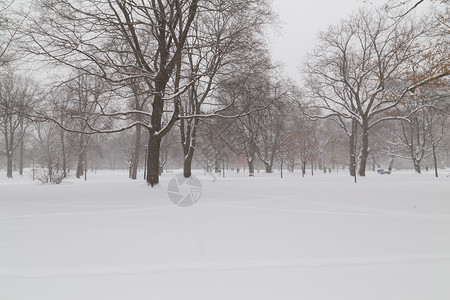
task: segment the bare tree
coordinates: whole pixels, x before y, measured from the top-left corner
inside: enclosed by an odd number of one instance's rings
[[[184,155],[184,176],[188,178],[191,174],[191,165],[195,149],[198,126],[201,117],[209,117],[213,106],[216,112],[230,106],[235,99],[231,99],[231,104],[216,91],[220,88],[221,83],[240,73],[239,68],[255,58],[255,53],[259,53],[263,56],[265,55],[261,39],[263,28],[273,17],[267,1],[263,0],[251,1],[219,1],[210,3],[210,10],[202,14],[197,15],[193,25],[192,36],[187,39],[187,53],[185,61],[181,67],[186,74],[184,80],[188,82],[194,82],[189,88],[187,93],[180,97],[180,121],[181,143]]]
[[[144,126],[149,132],[147,168],[148,170],[147,183],[153,186],[159,182],[159,154],[161,138],[169,131],[178,117],[178,104],[175,96],[185,91],[170,80],[171,76],[182,58],[183,50],[193,21],[199,9],[198,0],[168,1],[151,1],[141,4],[134,1],[120,1],[108,0],[79,2],[70,0],[61,0],[55,1],[41,0],[40,5],[40,14],[30,20],[29,35],[35,46],[28,50],[32,53],[48,57],[58,63],[107,80],[111,83],[119,84],[137,78],[145,81],[147,93],[151,95],[150,106],[152,111],[109,111],[103,108],[100,113],[106,117],[122,115],[127,116],[138,113],[151,117],[150,124],[135,121],[114,131],[121,131],[139,125]],[[162,119],[167,106],[172,107],[170,121],[163,126]],[[125,51],[133,60],[124,64],[120,57]],[[90,132],[106,132],[89,124]]]
[[[5,146],[5,150],[0,152],[2,154],[6,156],[7,162],[7,178],[13,178],[13,160],[17,149],[20,148],[20,159],[21,171],[23,168],[23,154],[24,138],[27,126],[25,123],[24,116],[30,110],[32,105],[35,100],[35,88],[31,80],[15,75],[8,74],[0,77],[0,122],[1,120],[0,130],[4,136]]]
[[[419,66],[425,51],[434,48],[429,44],[419,45],[426,33],[426,29],[423,23],[414,24],[405,18],[402,22],[395,21],[388,17],[384,10],[370,11],[361,10],[337,26],[331,27],[319,36],[319,44],[315,51],[310,55],[305,64],[305,70],[308,75],[307,79],[310,95],[316,102],[315,108],[319,108],[323,112],[317,117],[337,117],[342,124],[348,124],[347,120],[351,121],[351,130],[341,125],[349,134],[351,143],[350,150],[355,146],[353,138],[357,125],[361,130],[361,149],[359,157],[359,175],[364,176],[370,150],[369,145],[369,130],[378,123],[391,119],[406,119],[406,115],[393,117],[389,115],[403,100],[405,96],[416,88],[429,82],[448,75],[450,71],[445,67],[440,67],[436,65],[428,69],[424,69],[421,78],[413,77],[408,74],[410,70]]]
[[[61,146],[59,136],[58,127],[56,124],[52,123],[35,122],[34,125],[35,132],[34,145],[34,156],[41,167],[36,177],[43,183],[55,183],[59,184],[64,178],[64,172],[57,167],[60,163],[61,157],[59,154]]]

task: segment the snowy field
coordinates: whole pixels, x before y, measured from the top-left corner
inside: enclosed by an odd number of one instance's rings
[[[127,173],[103,171],[96,174],[90,173],[87,182],[70,178],[59,185],[43,185],[26,179],[0,180],[0,300],[41,300],[188,299],[274,299],[435,299],[450,300],[450,178],[443,173],[437,180],[432,173],[418,175],[407,172],[380,175],[373,173],[355,183],[346,173],[309,175],[303,179],[299,174],[287,174],[282,181],[277,174],[258,174],[254,179],[242,174],[230,174],[224,179],[196,172],[202,184],[201,200],[190,208],[180,208],[170,202],[167,193],[168,182],[176,173],[163,174],[160,187],[151,189],[141,180],[134,182],[127,179]]]

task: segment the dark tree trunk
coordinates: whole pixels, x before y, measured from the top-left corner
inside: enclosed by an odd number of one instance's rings
[[[153,187],[159,183],[160,161],[160,150],[161,138],[158,136],[153,134],[153,132],[150,132],[148,143],[147,166],[147,184]]]
[[[48,183],[51,183],[53,180],[52,176],[53,174],[53,169],[52,164],[50,161],[48,164],[48,179],[47,177]]]
[[[84,180],[87,181],[87,151],[88,150],[84,151]]]
[[[134,146],[131,164],[130,169],[130,177],[132,180],[136,180],[137,178],[138,169],[140,156],[141,144],[141,126],[137,125],[136,128],[136,133]]]
[[[189,178],[192,174],[192,162],[194,154],[196,142],[197,132],[197,128],[199,120],[198,118],[191,120],[181,120],[180,124],[181,136],[181,145],[183,150],[184,156],[184,167],[183,174],[185,178]],[[200,114],[198,106],[195,113]],[[217,166],[217,160],[216,162],[216,168]]]
[[[191,177],[192,173],[192,164],[193,150],[191,155],[190,153],[187,158],[186,156],[184,160],[183,175],[186,179],[187,178]]]
[[[281,178],[283,178],[283,163],[284,165],[283,155],[281,155],[280,171],[281,175],[280,173]]]
[[[24,137],[25,133],[24,126],[24,121],[22,115],[20,118],[20,134],[19,153],[19,175],[22,176],[23,176],[24,161]]]
[[[394,158],[390,158],[388,169],[390,171],[392,171],[394,162]]]
[[[164,111],[164,92],[174,67],[173,65],[168,69],[161,69],[155,78],[155,93],[152,105],[151,128],[149,131],[147,161],[147,184],[153,187],[159,183],[160,167],[160,156],[162,139],[171,129],[174,123],[177,119],[179,115],[179,106],[177,102],[178,97],[175,97],[174,110],[172,117],[167,124],[165,128],[162,128],[162,118]],[[173,57],[173,62],[176,62],[177,67],[175,81],[175,92],[178,92],[180,78],[181,62],[181,51]],[[160,60],[161,66],[166,66],[167,62],[167,53],[163,52],[161,55]]]
[[[9,152],[7,155],[7,178],[13,178],[13,159],[11,154]]]
[[[218,159],[216,158],[215,157],[214,165],[214,169],[215,173],[219,173],[220,171],[220,163]]]
[[[435,173],[435,177],[438,177],[438,168],[437,164],[436,151],[436,147],[434,143],[432,146],[433,156],[433,160]]]
[[[24,142],[22,137],[20,142],[19,157],[19,175],[22,176],[23,176],[24,162]]]
[[[356,139],[357,129],[357,122],[354,120],[352,120],[352,128],[351,133],[349,137],[349,146],[350,152],[349,150],[350,158],[350,163],[349,170],[350,176],[355,176],[356,174],[356,149],[357,143]]]
[[[76,172],[76,178],[80,179],[83,174],[84,170],[83,161],[84,163],[84,150],[83,150],[79,153],[78,158],[78,160]]]
[[[272,173],[272,165],[266,162],[264,162],[265,166],[265,172],[268,173]]]
[[[305,161],[303,162],[302,163],[302,177],[304,177],[306,173],[306,163],[308,162]]]
[[[360,162],[359,175],[361,176],[365,176],[366,174],[366,170],[367,160],[369,153],[369,143],[368,126],[365,124],[362,129],[363,130],[361,144],[361,151]]]
[[[255,159],[251,158],[247,160],[249,169],[249,175],[252,176],[254,175],[254,160]]]
[[[65,178],[67,177],[67,173],[66,168],[67,168],[66,163],[67,165],[66,159],[65,142],[64,134],[64,130],[62,129],[61,128],[60,139],[61,137],[61,141],[62,159],[63,177]]]
[[[421,170],[420,161],[415,160],[414,162],[414,166],[415,172],[421,174]]]

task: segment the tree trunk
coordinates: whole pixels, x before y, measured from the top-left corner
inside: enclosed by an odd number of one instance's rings
[[[394,162],[394,158],[390,158],[388,169],[390,171],[392,171]]]
[[[140,156],[141,144],[141,126],[137,124],[136,129],[136,133],[134,146],[132,159],[130,169],[130,177],[132,180],[136,180],[137,178],[138,169]]]
[[[84,151],[84,180],[87,181],[87,151]]]
[[[438,177],[438,169],[437,162],[436,153],[436,149],[435,151],[436,147],[434,143],[432,146],[433,156],[433,160],[435,172],[435,177]]]
[[[159,136],[155,135],[150,131],[148,143],[147,166],[147,179],[146,177],[147,184],[153,187],[159,183],[160,161],[160,149],[161,139]]]
[[[352,120],[352,129],[351,133],[349,137],[349,145],[350,163],[349,170],[350,176],[354,177],[356,174],[356,149],[357,143],[356,139],[357,129],[357,122],[354,120]]]
[[[84,168],[83,164],[84,160],[84,150],[81,150],[78,156],[78,162],[76,172],[76,178],[81,178],[82,174],[83,176]]]
[[[19,148],[19,175],[22,176],[23,176],[24,161],[24,134],[25,136],[24,129],[24,121],[22,116],[20,116],[20,141]]]
[[[421,170],[420,161],[415,160],[414,162],[414,166],[415,172],[421,174]]]
[[[305,161],[303,162],[302,163],[302,177],[304,177],[306,173],[306,163],[308,162]]]
[[[193,152],[192,150],[192,154],[188,154],[188,155],[184,160],[183,175],[186,179],[187,178],[191,177],[192,173],[192,164]]]
[[[265,172],[268,173],[272,173],[272,165],[266,162],[264,162],[265,166]]]
[[[52,176],[53,170],[52,164],[50,161],[48,164],[48,179],[47,177],[48,183],[51,183],[53,180]]]
[[[23,137],[22,137],[20,142],[19,157],[19,175],[22,176],[23,176],[24,162],[24,144]]]
[[[61,130],[60,136],[61,140],[62,159],[63,177],[65,178],[67,177],[66,166],[67,162],[66,161],[65,144],[64,131],[63,129],[59,129]]]
[[[364,124],[362,129],[363,131],[361,143],[361,151],[360,162],[359,175],[361,176],[365,176],[366,174],[366,170],[367,160],[369,153],[369,141],[368,128],[367,124]]]
[[[13,178],[13,160],[12,156],[8,151],[7,156],[7,178]]]
[[[189,178],[192,174],[192,161],[194,154],[196,142],[196,135],[198,123],[199,123],[199,119],[195,118],[197,119],[191,120],[181,120],[180,124],[181,138],[181,145],[183,150],[184,156],[184,169],[183,173],[185,178]],[[199,108],[198,107],[195,113],[200,114]]]
[[[251,158],[247,160],[249,169],[249,175],[252,176],[254,175],[254,160],[255,159]]]

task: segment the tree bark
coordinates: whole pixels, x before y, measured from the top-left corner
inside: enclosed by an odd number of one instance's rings
[[[420,161],[416,161],[415,159],[414,164],[414,168],[416,173],[421,174],[421,170]]]
[[[21,133],[20,140],[19,159],[19,175],[22,176],[23,176],[24,161],[24,130],[23,121],[23,117],[21,117],[20,122],[20,135]]]
[[[63,177],[65,178],[67,177],[66,164],[67,164],[66,159],[65,146],[64,129],[59,129],[61,130],[60,135],[61,141],[62,159]]]
[[[159,157],[160,155],[160,149],[161,139],[158,135],[154,135],[153,131],[150,131],[148,143],[147,166],[147,179],[146,177],[147,184],[153,187],[159,183],[160,161]]]
[[[357,122],[354,120],[352,120],[352,127],[351,132],[349,136],[349,147],[350,161],[350,165],[349,170],[350,176],[354,177],[356,174],[356,150],[357,142],[356,138],[357,130]]]
[[[249,158],[251,159],[247,159],[249,170],[249,175],[252,176],[254,175],[254,158]]]
[[[360,163],[359,174],[361,176],[365,176],[366,174],[366,170],[367,160],[369,153],[369,141],[368,128],[367,124],[363,124],[362,132],[361,149]]]
[[[83,164],[84,160],[84,153],[85,149],[81,150],[78,156],[78,162],[76,172],[76,178],[81,178],[82,174],[83,176],[84,168]]]
[[[394,162],[394,158],[390,158],[388,169],[390,171],[392,171]]]
[[[190,152],[186,158],[185,156],[184,162],[183,175],[186,179],[187,178],[191,177],[192,173],[192,165],[193,151],[191,153]]]
[[[7,157],[7,178],[13,178],[13,161],[12,154],[11,156],[8,152]]]
[[[136,133],[134,146],[132,160],[130,168],[131,168],[130,173],[130,177],[132,180],[136,180],[137,178],[138,169],[141,149],[141,126],[137,124],[136,129]]]
[[[436,147],[434,143],[432,146],[433,156],[433,160],[435,172],[435,177],[438,177],[438,168],[437,164],[436,151]]]

